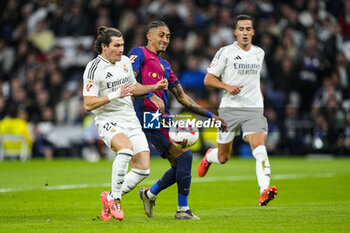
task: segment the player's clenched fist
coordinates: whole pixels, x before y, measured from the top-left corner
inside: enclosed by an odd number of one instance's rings
[[[236,95],[240,93],[242,88],[243,88],[243,85],[227,85],[225,89],[227,90],[225,91],[227,91],[233,95]]]
[[[162,79],[155,84],[156,86],[156,91],[165,90],[166,90],[168,86],[168,82],[167,79],[164,78]]]
[[[123,85],[120,87],[115,91],[108,94],[107,96],[110,101],[115,98],[122,98],[127,96],[131,96],[133,92],[136,88],[136,87],[131,85],[133,84],[131,83]]]

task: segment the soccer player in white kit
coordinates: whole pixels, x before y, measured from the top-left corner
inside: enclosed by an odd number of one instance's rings
[[[100,195],[103,206],[101,214],[102,220],[109,220],[112,216],[117,219],[122,220],[124,216],[121,204],[121,199],[122,193],[128,192],[149,175],[149,153],[148,143],[135,112],[131,96],[142,96],[151,92],[167,89],[167,81],[164,79],[153,85],[142,85],[137,82],[134,76],[132,67],[129,58],[123,55],[124,47],[124,41],[121,33],[118,29],[102,26],[98,28],[98,36],[95,42],[95,48],[99,54],[98,56],[87,64],[83,77],[84,81],[84,106],[87,111],[92,111],[95,116],[95,122],[98,128],[99,135],[106,145],[116,152],[116,157],[113,163],[112,172],[111,192],[104,192]],[[133,165],[133,169],[127,174],[128,166],[129,162]],[[140,161],[140,157],[148,159]]]
[[[242,127],[243,135],[243,139],[249,142],[256,162],[256,172],[260,193],[259,205],[264,206],[277,195],[277,189],[275,186],[269,187],[270,183],[270,165],[265,144],[267,136],[267,123],[266,119],[263,115],[263,96],[260,87],[260,74],[265,52],[259,47],[252,45],[252,38],[254,34],[253,21],[251,17],[247,15],[239,15],[236,19],[234,31],[237,41],[230,45],[221,48],[216,54],[208,68],[208,72],[204,81],[205,85],[212,87],[221,89],[224,91],[219,110],[219,116],[223,118],[227,123],[228,127],[228,132],[223,132],[218,129],[217,139],[218,147],[209,149],[198,167],[198,176],[204,177],[212,163],[224,164],[229,158],[232,151],[232,145],[235,135],[239,134]]]

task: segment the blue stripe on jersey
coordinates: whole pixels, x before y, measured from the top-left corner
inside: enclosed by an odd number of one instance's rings
[[[172,83],[169,82],[168,85],[168,89],[170,90],[174,88],[175,86],[176,88],[176,85],[180,83],[178,79],[176,82]]]
[[[168,110],[168,94],[166,90],[164,92],[163,90],[162,96],[163,97],[161,97],[164,103],[165,109],[165,113],[169,114],[170,115],[169,111]]]
[[[138,75],[139,77],[140,75],[141,67],[144,61],[145,57],[144,53],[141,47],[137,47],[133,49],[132,49],[129,55],[129,58],[131,58],[131,56],[137,56],[137,59],[132,59],[131,61],[133,69]],[[137,81],[139,81],[138,79]]]
[[[171,71],[171,68],[169,64],[166,60],[164,60],[160,57],[158,55],[159,62],[163,65],[164,69],[164,78],[168,80],[168,85],[169,89],[170,89],[174,88],[173,83],[172,84],[169,80]],[[162,95],[161,97],[164,103],[165,109],[165,113],[170,114],[168,110],[168,94],[167,90],[163,90]]]
[[[142,47],[136,47],[132,49],[129,55],[129,57],[130,59],[132,55],[137,56],[138,59],[132,59],[132,64],[133,72],[134,70],[137,74],[136,79],[140,84],[143,84],[142,80],[142,76],[140,72],[141,71],[141,67],[144,61],[145,57],[142,49],[140,48]],[[142,126],[143,124],[143,113],[145,109],[144,100],[139,98],[135,98],[134,104],[134,108],[137,116],[141,124]]]
[[[134,104],[134,108],[136,113],[136,115],[138,118],[140,122],[142,127],[143,127],[143,113],[145,110],[144,100],[140,98],[135,98]]]
[[[172,83],[169,80],[171,72],[171,67],[167,61],[162,59],[162,58],[159,57],[159,60],[160,62],[163,66],[165,70],[164,73],[164,79],[165,77],[168,81],[168,89],[170,90],[174,88],[179,82],[178,79],[176,82]],[[165,92],[167,92],[166,90]]]
[[[141,72],[141,68],[143,64],[145,59],[145,55],[143,49],[140,47],[136,47],[130,52],[129,57],[132,61],[132,63],[133,71],[137,72],[136,80],[141,84],[143,84],[142,76]],[[168,62],[167,61],[162,59],[161,57],[157,56],[160,63],[163,67],[164,69],[164,78],[167,79],[169,84],[168,88],[171,89],[175,87],[179,82],[178,79],[175,83],[171,83],[169,80],[171,72],[171,68]],[[134,107],[137,116],[141,124],[142,126],[143,124],[143,113],[145,110],[145,105],[144,100],[139,98],[135,98]],[[165,89],[162,93],[161,99],[163,100],[165,107],[165,113],[170,114],[168,110],[168,94],[166,90]],[[137,56],[137,59],[132,59],[132,56]]]
[[[168,81],[169,80],[170,74],[170,70],[171,70],[169,65],[168,62],[159,57],[158,58],[160,63],[163,65],[164,69],[164,79],[165,77]]]

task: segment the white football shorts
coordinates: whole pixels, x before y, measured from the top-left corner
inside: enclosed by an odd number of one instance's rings
[[[110,120],[111,121],[97,121],[96,124],[98,128],[98,133],[101,138],[110,149],[111,147],[111,141],[113,137],[114,136],[119,133],[124,133],[129,139],[132,144],[133,148],[134,155],[140,152],[145,151],[149,151],[149,148],[147,140],[145,135],[139,123],[135,125],[131,126],[130,126],[129,122],[124,124],[119,122],[118,123],[114,121]]]
[[[240,134],[242,128],[243,136],[243,140],[246,140],[246,135],[252,134],[258,132],[264,132],[267,136],[268,128],[267,121],[263,114],[263,108],[224,108],[218,110],[219,116],[225,120],[227,124],[228,132],[223,132],[218,128],[217,135],[217,142],[221,144],[225,144],[231,142],[235,136]]]

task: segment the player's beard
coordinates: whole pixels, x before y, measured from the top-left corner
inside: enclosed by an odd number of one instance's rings
[[[165,45],[161,43],[160,43],[158,47],[159,52],[165,52],[167,47],[167,45]]]

